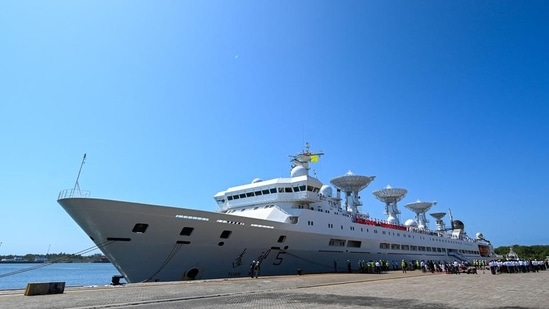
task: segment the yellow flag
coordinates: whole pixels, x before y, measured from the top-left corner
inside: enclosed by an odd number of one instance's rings
[[[311,158],[311,162],[315,163],[318,162],[319,158],[319,156],[317,155],[312,155]]]

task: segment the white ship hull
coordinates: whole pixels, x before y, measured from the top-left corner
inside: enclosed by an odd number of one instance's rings
[[[295,274],[299,271],[306,273],[315,273],[339,271],[347,271],[347,260],[351,261],[353,270],[356,271],[359,260],[382,260],[390,262],[390,267],[400,266],[400,260],[414,261],[418,260],[453,261],[457,258],[449,252],[459,252],[459,257],[471,260],[487,259],[493,249],[483,241],[484,247],[489,247],[488,253],[480,254],[478,241],[455,239],[435,233],[409,229],[405,230],[375,226],[354,222],[348,214],[329,213],[306,209],[295,210],[294,216],[299,219],[293,222],[266,220],[219,212],[210,212],[179,208],[82,197],[59,198],[60,204],[125,277],[128,282],[157,281],[170,281],[250,276],[250,263],[254,260],[262,261],[260,275],[280,275]]]

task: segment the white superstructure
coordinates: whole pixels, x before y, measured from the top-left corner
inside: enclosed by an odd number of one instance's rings
[[[375,220],[359,209],[362,204],[359,193],[376,177],[355,175],[351,172],[331,180],[337,192],[309,174],[309,163],[316,162],[323,153],[311,153],[307,144],[306,150],[292,157],[291,177],[266,180],[254,179],[251,183],[230,188],[214,195],[218,208],[216,212],[93,198],[82,196],[82,191],[73,189],[61,191],[58,202],[103,252],[128,282],[185,280],[249,276],[251,261],[261,261],[261,275],[272,275],[345,271],[349,260],[355,270],[357,260],[383,260],[392,265],[400,265],[400,260],[414,261],[418,260],[451,261],[458,259],[475,260],[488,259],[494,254],[491,244],[482,237],[474,239],[468,237],[460,220],[452,221],[453,229],[447,230],[437,221],[438,230],[429,230],[425,224],[401,224],[395,219],[399,213],[395,203],[407,192],[403,189],[377,191],[376,197],[386,202],[387,219]],[[422,221],[427,221],[423,212]]]

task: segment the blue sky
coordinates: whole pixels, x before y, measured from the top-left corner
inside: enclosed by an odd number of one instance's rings
[[[356,174],[377,176],[362,193],[363,209],[373,217],[383,218],[384,205],[375,199],[371,192],[389,185],[408,189],[408,194],[400,204],[401,222],[414,216],[403,205],[418,200],[439,202],[431,212],[452,210],[454,217],[463,221],[470,236],[480,231],[496,246],[549,244],[545,193],[548,187],[549,45],[548,21],[549,3],[541,1],[252,1],[3,1],[0,5],[0,128],[1,132],[0,181],[2,220],[0,227],[0,255],[35,253],[75,253],[94,245],[56,202],[59,191],[73,187],[84,152],[88,156],[78,183],[93,196],[215,211],[214,193],[253,180],[289,176],[289,155],[301,151],[305,142],[325,154],[313,169],[324,183],[351,170]]]

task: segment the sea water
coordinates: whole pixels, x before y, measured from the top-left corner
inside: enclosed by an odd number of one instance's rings
[[[65,286],[91,286],[110,285],[113,275],[121,275],[111,263],[50,263],[43,264],[25,263],[0,263],[0,290],[19,289],[25,289],[28,283],[43,282],[65,282]],[[121,283],[126,282],[122,279]]]

